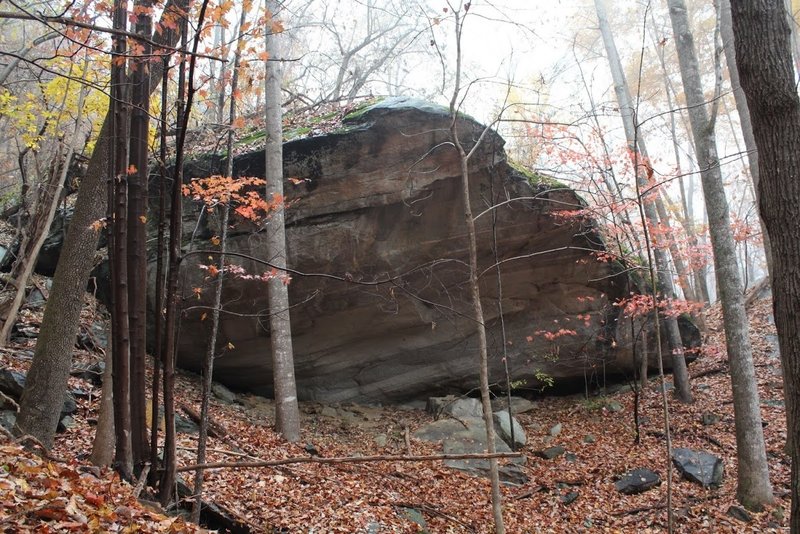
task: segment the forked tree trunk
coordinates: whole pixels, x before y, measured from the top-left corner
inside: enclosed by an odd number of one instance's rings
[[[681,74],[701,177],[709,222],[709,228],[714,256],[716,277],[722,309],[733,394],[738,463],[737,499],[745,506],[752,509],[759,509],[773,500],[772,488],[770,484],[760,410],[759,397],[752,358],[749,330],[728,209],[714,135],[714,125],[707,113],[698,64],[684,0],[668,0],[669,12],[678,53]]]

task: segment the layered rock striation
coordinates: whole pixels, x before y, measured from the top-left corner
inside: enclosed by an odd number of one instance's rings
[[[462,203],[459,158],[449,138],[450,115],[444,108],[409,99],[389,99],[347,120],[340,132],[284,143],[289,264],[294,271],[289,288],[298,393],[304,399],[323,401],[387,401],[466,391],[478,387],[478,359],[476,333],[469,300],[467,242]],[[595,252],[604,248],[593,222],[571,216],[584,205],[574,191],[547,181],[535,181],[508,164],[501,137],[490,130],[469,161],[470,189],[477,221],[481,290],[490,346],[491,382],[504,382],[504,358],[518,387],[522,390],[599,371],[632,369],[632,353],[613,301],[629,292],[628,280],[615,263],[598,261]],[[266,285],[261,281],[229,276],[225,284],[215,379],[233,387],[271,395],[272,385]],[[192,255],[183,263],[184,289],[206,287],[199,300],[187,298],[179,336],[179,366],[198,370],[206,348],[210,321],[202,319],[211,296],[210,281],[198,264],[209,263],[208,255]],[[230,261],[257,275],[270,268],[246,257],[265,259],[263,235],[270,230],[268,219],[262,228],[235,226],[229,239]],[[235,158],[235,175],[264,176],[264,151],[254,151]],[[460,115],[457,129],[469,149],[485,128],[468,117]],[[185,170],[187,179],[219,172],[217,159],[198,159]],[[200,233],[195,220],[187,221],[187,233],[209,237],[220,232],[215,214],[202,221]],[[212,249],[210,243],[194,243],[194,249]]]

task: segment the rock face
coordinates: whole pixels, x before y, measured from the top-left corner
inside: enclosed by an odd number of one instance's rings
[[[459,159],[448,138],[449,114],[442,108],[410,99],[393,99],[373,106],[348,122],[340,133],[289,141],[284,146],[289,264],[296,271],[289,286],[298,393],[302,399],[325,401],[391,401],[467,390],[478,386],[477,341],[467,283],[467,239],[463,213]],[[544,182],[534,183],[507,162],[502,138],[490,131],[469,161],[470,188],[477,227],[481,287],[491,360],[490,383],[502,380],[504,346],[497,304],[502,303],[506,336],[505,352],[515,380],[533,389],[543,374],[558,380],[584,376],[584,368],[631,369],[631,352],[622,337],[629,327],[617,329],[618,309],[610,304],[629,291],[626,277],[618,273],[614,263],[597,261],[593,252],[604,248],[592,222],[566,216],[584,205],[573,190]],[[264,283],[227,277],[222,320],[214,379],[230,386],[270,396],[272,383],[266,292]],[[208,263],[208,255],[193,255],[184,262],[185,288],[206,287],[200,300],[187,299],[179,338],[179,366],[197,370],[205,352],[210,322],[201,320],[213,291],[198,263]],[[263,244],[263,233],[241,226],[233,228],[228,247],[234,253],[266,259]],[[264,176],[264,152],[258,151],[236,157],[235,175]],[[484,128],[468,117],[459,117],[458,129],[468,150]],[[209,176],[219,169],[219,160],[207,158],[186,168],[186,178]],[[218,220],[214,214],[200,225],[199,236],[219,235]],[[230,260],[259,275],[270,268],[240,257]],[[195,249],[214,249],[210,242],[195,242]],[[187,221],[187,232],[196,229],[196,220]]]

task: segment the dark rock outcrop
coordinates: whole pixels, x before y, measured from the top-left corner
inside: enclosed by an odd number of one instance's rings
[[[346,123],[342,132],[287,142],[284,146],[289,264],[294,269],[290,289],[297,385],[300,398],[330,402],[347,400],[386,401],[465,391],[478,385],[477,343],[467,283],[467,242],[462,203],[459,161],[449,138],[450,117],[444,108],[408,99],[397,99],[377,104]],[[628,280],[613,262],[598,262],[594,252],[604,248],[593,221],[569,216],[584,205],[574,191],[547,181],[531,180],[507,162],[502,138],[490,131],[469,161],[470,187],[477,222],[481,289],[490,346],[491,382],[501,381],[504,349],[498,307],[499,284],[501,280],[506,354],[515,379],[531,389],[540,386],[542,375],[558,381],[581,377],[587,367],[619,371],[633,368],[631,350],[622,337],[629,327],[617,328],[618,309],[611,304],[629,291]],[[233,387],[270,396],[272,384],[266,291],[263,281],[227,278],[214,379]],[[210,321],[202,319],[211,296],[210,281],[197,265],[210,262],[205,254],[189,256],[184,263],[184,291],[206,286],[200,299],[187,299],[179,338],[179,365],[197,370],[205,352]],[[242,257],[266,258],[262,246],[264,229],[234,227],[228,245],[231,261],[258,275],[270,268]],[[236,176],[264,176],[264,155],[258,150],[235,158]],[[198,158],[186,170],[186,179],[218,173],[221,158]],[[467,117],[459,117],[458,126],[462,140],[470,150],[484,127]],[[196,236],[219,235],[217,213],[204,219]],[[195,249],[214,249],[207,241],[194,243]],[[196,229],[196,219],[186,223],[187,236]]]

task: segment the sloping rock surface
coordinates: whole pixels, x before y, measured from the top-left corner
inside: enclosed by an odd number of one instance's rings
[[[478,386],[478,346],[468,289],[468,260],[459,159],[446,131],[451,121],[445,109],[412,99],[393,99],[375,105],[348,122],[342,132],[284,143],[289,264],[295,270],[290,285],[292,327],[299,397],[321,401],[387,401],[464,391]],[[469,161],[470,191],[477,224],[481,286],[491,361],[490,382],[501,381],[505,353],[515,381],[536,388],[543,373],[556,380],[582,376],[586,367],[613,369],[630,368],[631,352],[617,334],[617,309],[610,304],[628,291],[627,280],[612,262],[598,262],[593,252],[604,247],[591,222],[565,216],[584,205],[572,189],[534,182],[508,164],[502,138],[490,130]],[[266,286],[260,281],[228,278],[225,286],[215,379],[232,387],[271,395],[272,384]],[[187,298],[179,338],[179,365],[199,369],[211,322],[203,319],[211,294],[211,282],[197,264],[209,262],[207,255],[193,255],[184,262],[184,288],[205,287],[200,300]],[[257,231],[242,225],[233,228],[228,247],[233,253],[265,259],[263,236],[270,227]],[[236,157],[235,175],[264,176],[264,152],[258,151]],[[208,238],[220,233],[215,213],[200,222],[187,217],[186,232]],[[464,115],[457,121],[461,138],[468,151],[485,128]],[[187,167],[186,179],[218,173],[221,158],[206,157]],[[257,275],[270,268],[240,257],[231,260]],[[506,340],[504,349],[499,315],[502,302]],[[211,243],[195,241],[195,249],[214,249]]]

